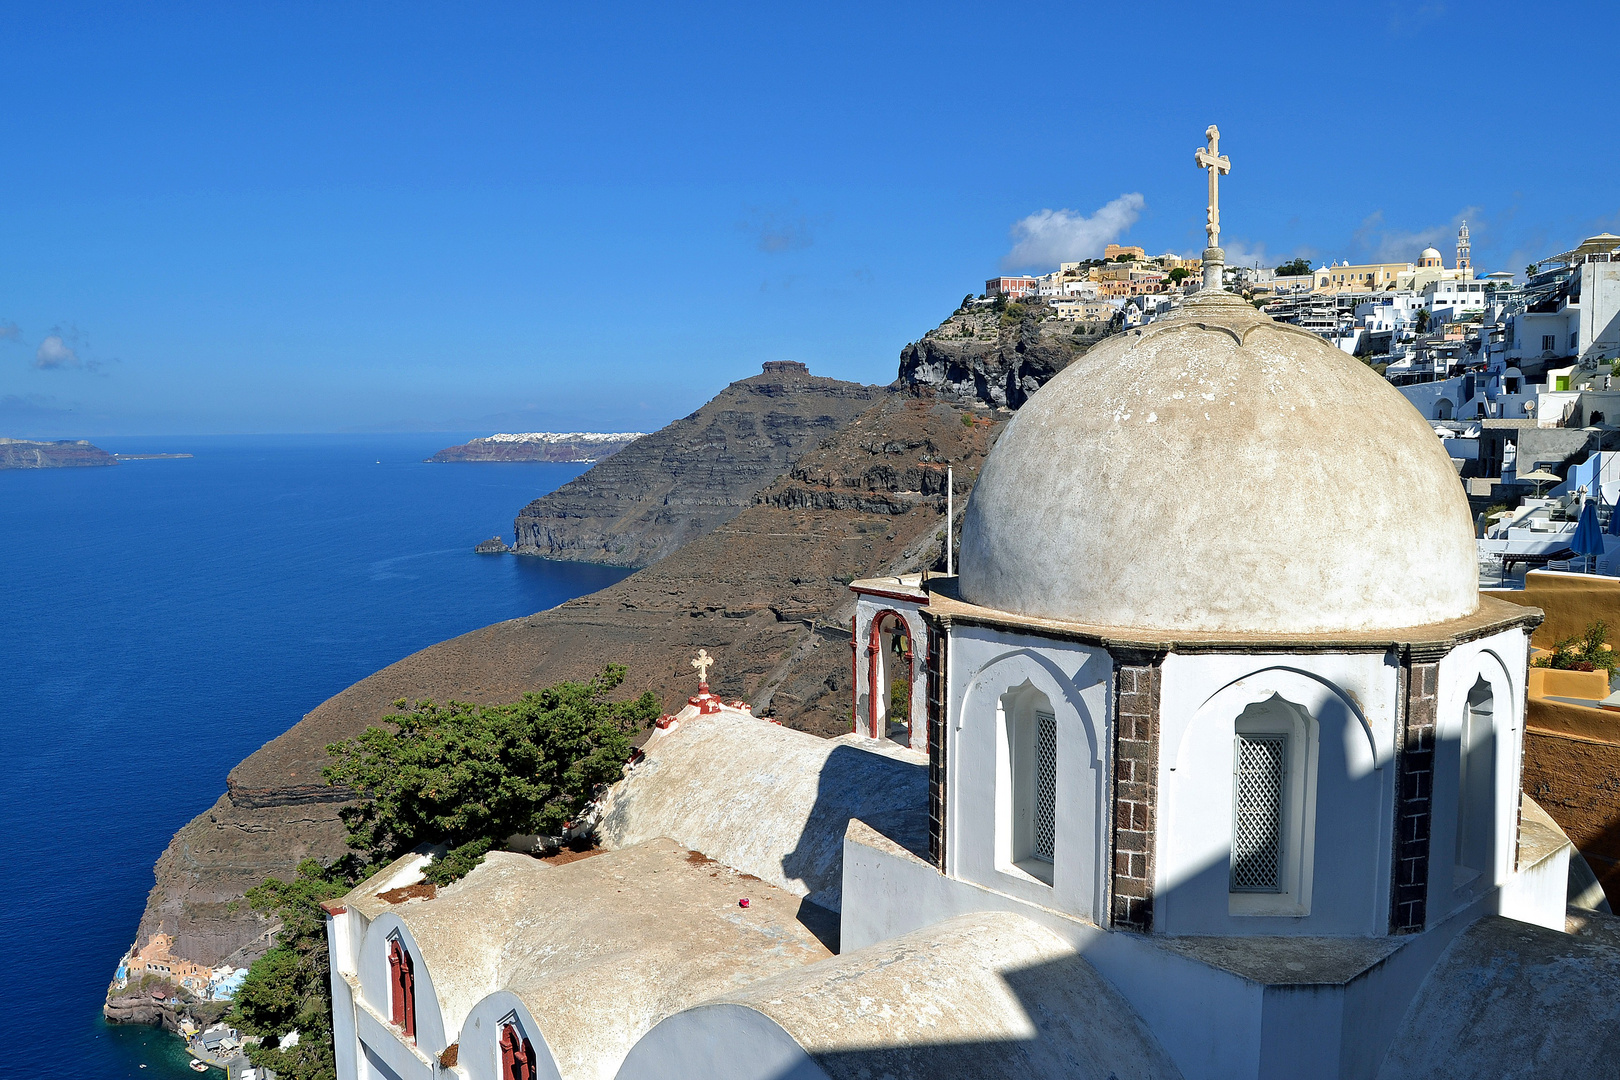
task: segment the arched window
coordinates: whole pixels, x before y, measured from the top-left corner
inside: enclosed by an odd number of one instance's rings
[[[1009,811],[1010,839],[1009,858],[1015,867],[1051,885],[1056,835],[1057,727],[1054,709],[1045,695],[1027,685],[1004,696],[1003,711],[1010,790]]]
[[[1458,868],[1458,886],[1480,874],[1490,877],[1494,858],[1495,806],[1495,743],[1494,698],[1488,683],[1481,677],[1470,691],[1459,737],[1459,763],[1455,863]]]
[[[1314,778],[1311,774],[1313,725],[1306,723],[1301,708],[1278,696],[1247,706],[1234,722],[1230,886],[1232,914],[1277,914],[1280,905],[1301,904],[1309,870],[1303,855],[1307,843],[1304,833],[1308,804],[1314,797]]]
[[[416,1007],[414,989],[414,964],[409,950],[404,947],[400,938],[396,936],[389,940],[390,990],[391,1021],[401,1029],[406,1038],[415,1040],[416,1032]]]
[[[535,1080],[536,1074],[535,1052],[530,1040],[519,1031],[514,1023],[509,1022],[504,1024],[499,1044],[501,1056],[501,1080]]]

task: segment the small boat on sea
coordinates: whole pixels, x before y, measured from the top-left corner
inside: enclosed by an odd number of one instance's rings
[[[198,1059],[194,1058],[189,1062],[189,1067],[194,1071],[201,1073],[206,1072],[209,1067],[206,1063]]]

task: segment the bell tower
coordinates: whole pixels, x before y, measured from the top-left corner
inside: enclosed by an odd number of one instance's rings
[[[1456,269],[1461,270],[1471,270],[1470,246],[1469,231],[1465,220],[1460,227],[1457,242],[1457,256]]]

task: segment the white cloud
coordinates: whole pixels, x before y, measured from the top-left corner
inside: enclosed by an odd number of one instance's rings
[[[1365,218],[1352,237],[1352,246],[1376,262],[1417,262],[1420,252],[1429,246],[1438,249],[1448,263],[1452,261],[1459,226],[1466,220],[1474,221],[1473,232],[1478,233],[1484,217],[1481,207],[1471,206],[1463,209],[1447,224],[1416,230],[1391,229],[1385,222],[1383,212],[1377,211]]]
[[[74,349],[68,346],[60,334],[51,334],[42,341],[36,352],[35,366],[44,369],[82,366],[79,358]]]
[[[1140,193],[1127,193],[1109,202],[1088,217],[1067,209],[1057,210],[1044,209],[1016,222],[1010,231],[1016,243],[1002,261],[1004,268],[1035,267],[1050,268],[1061,262],[1100,257],[1106,244],[1114,241],[1138,219],[1146,201]]]

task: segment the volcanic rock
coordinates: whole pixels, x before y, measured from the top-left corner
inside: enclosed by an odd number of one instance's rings
[[[811,375],[801,362],[765,362],[762,374],[735,382],[696,412],[638,440],[568,484],[526,506],[515,520],[517,553],[622,566],[648,566],[690,540],[737,516],[759,492],[798,458],[887,393],[886,389]]]

